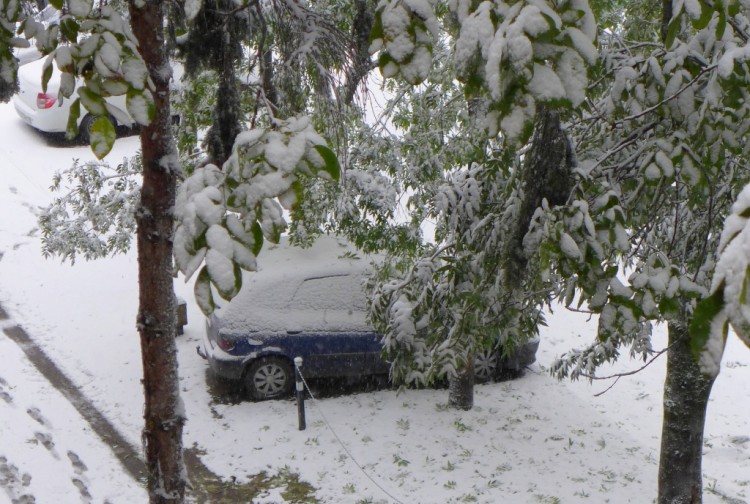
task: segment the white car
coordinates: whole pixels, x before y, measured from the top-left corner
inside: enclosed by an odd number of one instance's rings
[[[55,65],[45,93],[41,87],[43,67],[46,57],[21,66],[18,71],[19,91],[13,98],[13,103],[17,113],[25,122],[40,131],[47,133],[62,133],[66,131],[71,104],[77,95],[74,91],[72,98],[62,98],[59,94],[61,73]],[[110,118],[115,126],[122,126],[131,128],[137,124],[127,111],[126,104],[126,97],[122,95],[105,98],[109,106]],[[79,131],[79,139],[86,144],[89,139],[89,130],[96,118],[90,114],[81,106],[81,116],[78,121]],[[173,82],[178,82],[184,72],[181,64],[173,64]],[[76,82],[76,89],[84,83],[79,78]]]
[[[13,103],[17,113],[24,121],[36,129],[46,133],[62,133],[66,131],[71,104],[75,98],[63,98],[59,95],[60,77],[61,73],[55,66],[45,93],[41,85],[43,68],[46,57],[20,67],[18,72],[19,86],[19,91],[13,98]],[[116,110],[112,115],[117,125],[132,127],[135,123],[126,110],[126,96],[115,96],[106,99],[108,103]],[[82,108],[79,120],[79,138],[84,142],[89,141],[89,129],[92,125],[96,117],[90,115]],[[78,80],[76,87],[80,85]]]

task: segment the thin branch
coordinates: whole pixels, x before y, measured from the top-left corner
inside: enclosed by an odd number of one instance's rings
[[[612,123],[613,129],[614,128],[619,126],[626,122],[640,118],[658,109],[663,105],[676,98],[690,87],[705,74],[717,68],[718,64],[713,64],[701,70],[697,75],[681,88],[672,95],[661,100],[661,101],[654,105],[645,109],[637,114],[631,115]]]
[[[634,375],[642,371],[654,362],[658,358],[678,342],[674,342],[674,343],[655,353],[652,358],[647,361],[644,365],[637,369],[625,372],[612,374],[612,375],[601,377],[595,376],[587,373],[583,373],[580,375],[591,380],[604,380],[615,379],[615,382],[610,385],[607,389],[594,395],[594,397],[600,396],[610,390],[622,377]]]
[[[594,397],[598,397],[604,394],[614,387],[617,383],[621,377],[622,376],[616,376],[614,381],[607,388],[602,391],[598,393],[594,394]]]

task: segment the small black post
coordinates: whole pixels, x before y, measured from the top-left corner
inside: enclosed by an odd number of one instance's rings
[[[296,394],[298,410],[298,414],[299,430],[301,431],[306,429],[304,398],[304,385],[301,372],[303,361],[302,357],[295,357],[294,362],[295,366],[296,386]]]

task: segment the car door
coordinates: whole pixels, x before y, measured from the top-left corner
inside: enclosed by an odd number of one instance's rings
[[[296,312],[295,318],[305,319],[305,327],[300,327],[298,337],[305,342],[306,357],[304,367],[309,376],[354,376],[373,373],[381,350],[380,337],[365,323],[365,299],[361,285],[362,277],[354,274],[337,274],[306,278],[299,286],[290,301],[290,311]],[[295,331],[290,325],[290,333]]]

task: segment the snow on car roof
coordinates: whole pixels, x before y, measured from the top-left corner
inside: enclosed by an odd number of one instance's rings
[[[326,236],[320,236],[310,248],[302,248],[290,245],[287,237],[283,237],[278,245],[265,246],[258,257],[258,271],[244,274],[242,291],[229,303],[219,303],[220,308],[217,314],[221,321],[224,332],[264,330],[283,331],[305,327],[310,323],[311,313],[340,306],[348,309],[350,317],[337,323],[332,317],[327,318],[328,329],[342,329],[336,325],[345,324],[348,329],[368,330],[365,320],[365,299],[362,282],[372,263],[377,258],[357,252],[356,248],[341,238]]]

